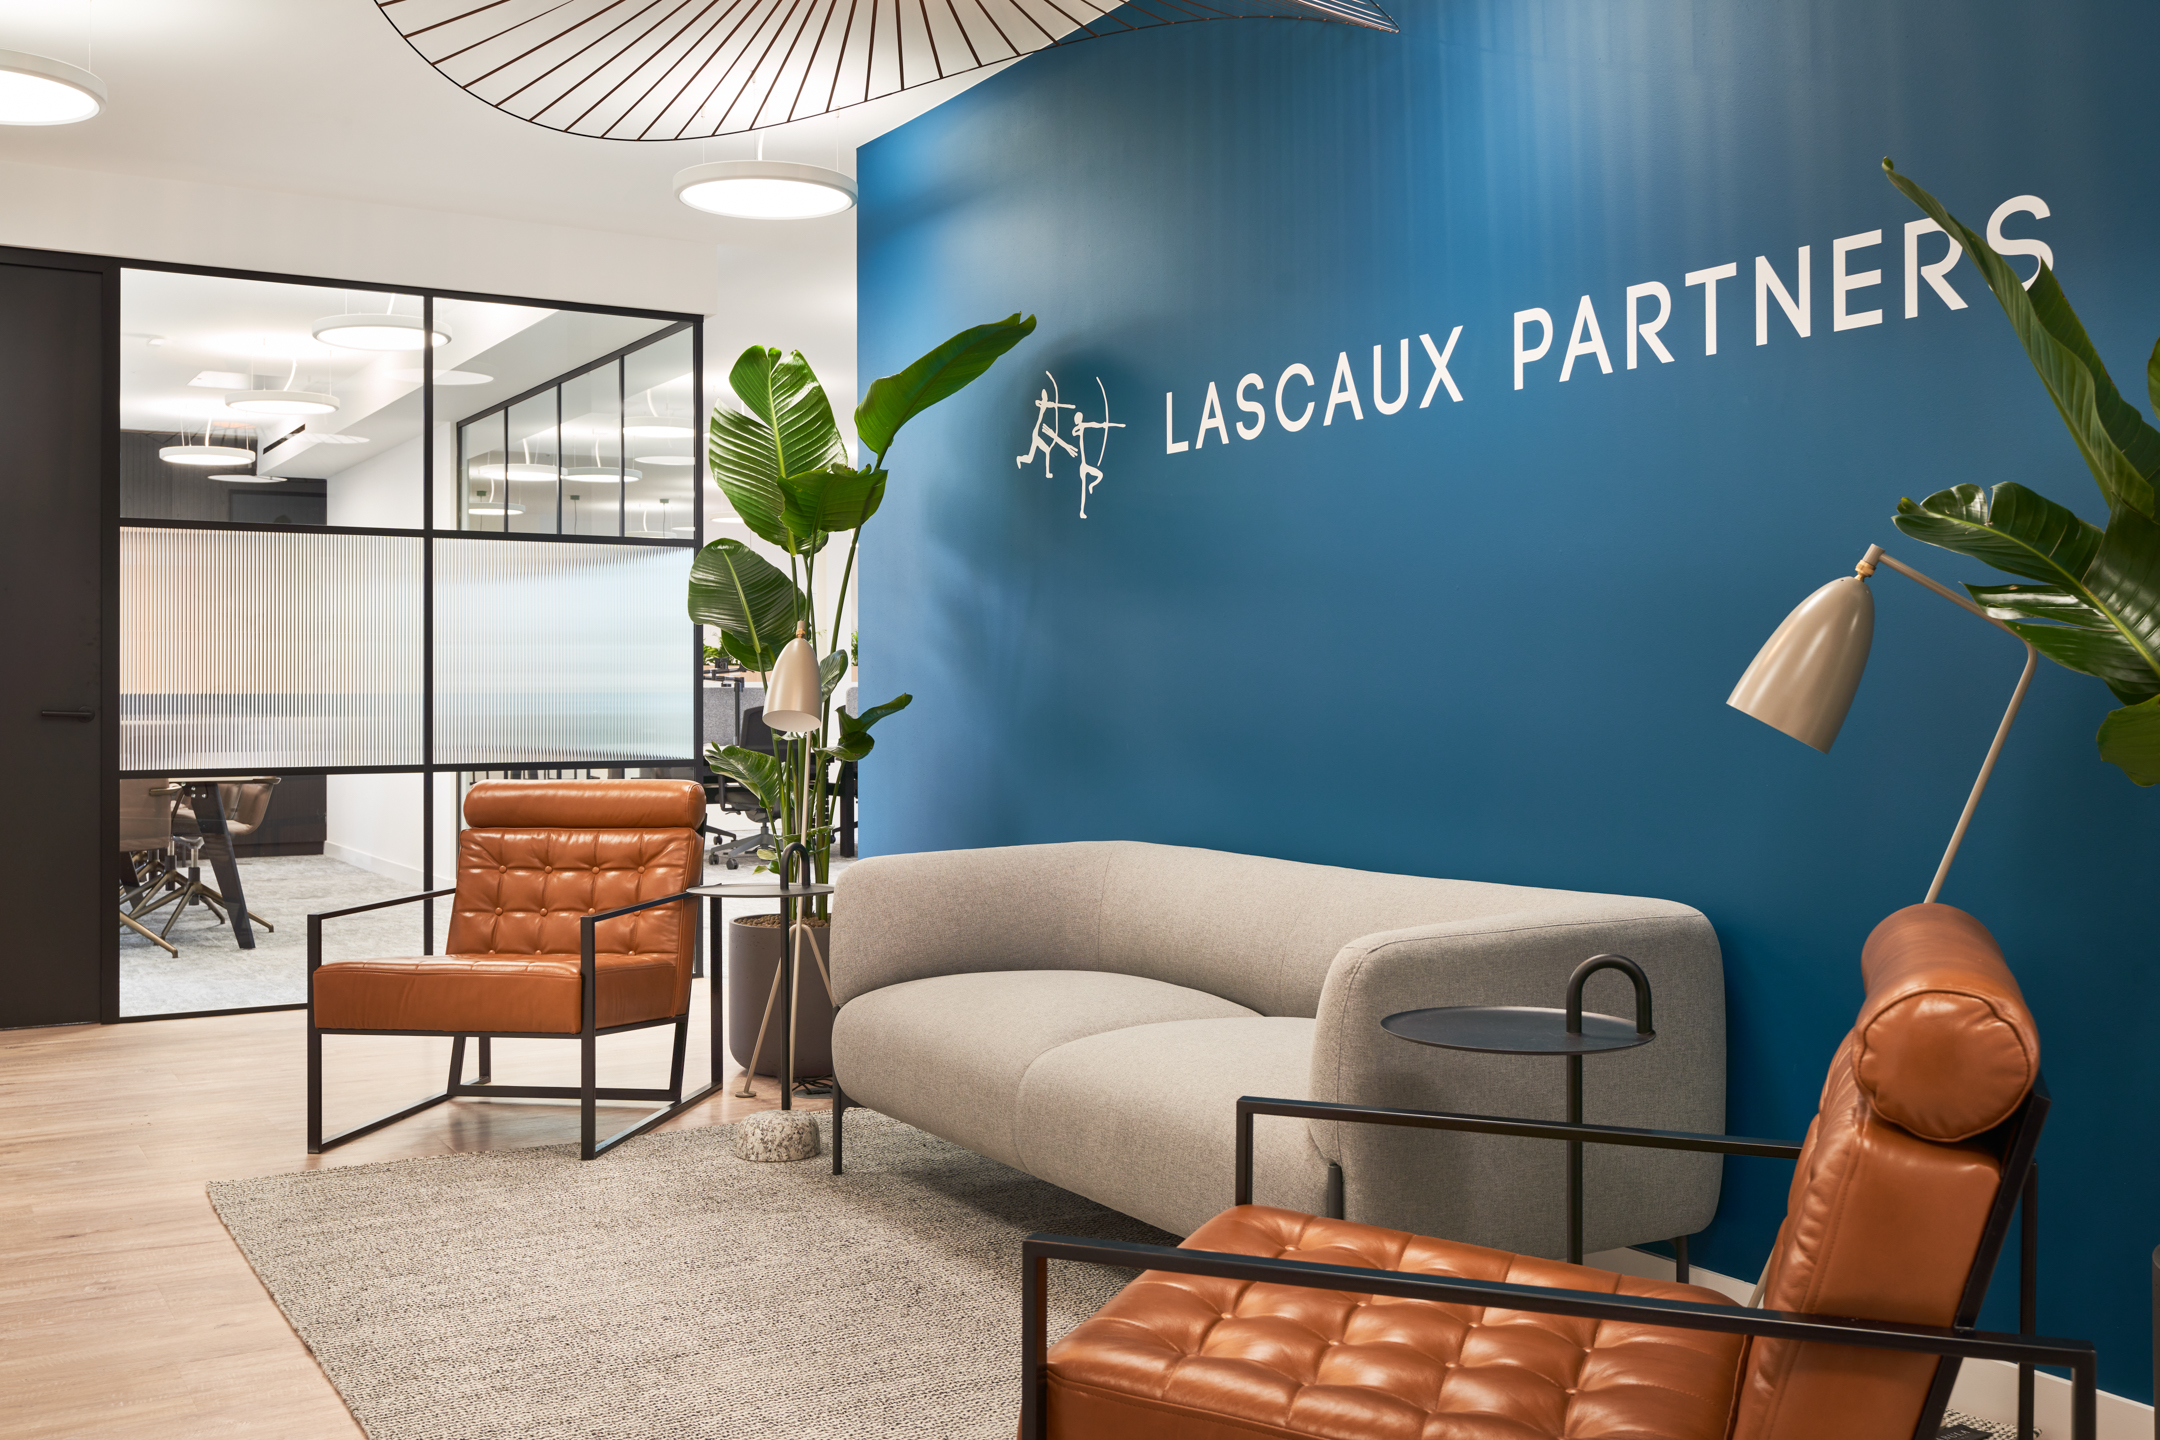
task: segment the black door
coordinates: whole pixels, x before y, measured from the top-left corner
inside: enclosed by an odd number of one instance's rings
[[[8,938],[0,950],[0,1028],[100,1020],[101,976],[116,972],[117,692],[115,595],[110,568],[116,558],[115,519],[107,514],[108,355],[114,343],[107,277],[101,271],[0,262],[0,495],[0,765],[6,803],[0,815],[0,872],[8,876]]]

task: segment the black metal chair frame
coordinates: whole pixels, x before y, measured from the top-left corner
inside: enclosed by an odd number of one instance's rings
[[[596,926],[601,922],[671,903],[683,903],[691,924],[696,924],[696,897],[685,891],[580,918],[581,1027],[573,1032],[453,1032],[437,1030],[319,1028],[315,1023],[313,979],[322,962],[322,921],[455,894],[455,887],[308,916],[307,1098],[309,1154],[319,1154],[396,1123],[453,1098],[508,1099],[576,1099],[581,1105],[580,1159],[589,1161],[720,1093],[724,1082],[721,988],[716,980],[708,984],[714,1050],[711,1082],[687,1097],[682,1093],[690,1012],[610,1027],[596,1026]],[[322,1121],[322,1035],[450,1035],[453,1041],[446,1089],[414,1104],[325,1139]],[[664,1025],[676,1026],[668,1088],[600,1088],[597,1083],[597,1038]],[[581,1083],[577,1086],[516,1086],[491,1084],[491,1040],[495,1038],[574,1040],[581,1044]],[[665,1101],[663,1107],[604,1140],[596,1140],[598,1100]],[[466,1035],[477,1038],[477,1083],[463,1080]]]
[[[1057,1260],[1458,1304],[1493,1306],[1622,1322],[1930,1354],[1942,1357],[1914,1432],[1915,1440],[1936,1436],[1963,1358],[1992,1359],[2019,1365],[2020,1436],[2032,1437],[2034,1366],[2067,1367],[2073,1385],[2071,1440],[2096,1440],[2097,1354],[2092,1343],[2036,1335],[2038,1169],[2033,1157],[2050,1102],[2044,1081],[2038,1081],[2015,1113],[1983,1139],[1999,1157],[2002,1179],[1951,1327],[1939,1327],[1560,1289],[1036,1233],[1023,1242],[1023,1389],[1020,1440],[1045,1440],[1047,1433],[1047,1261]],[[1740,1156],[1798,1159],[1800,1144],[1729,1136],[1243,1096],[1237,1103],[1235,1204],[1252,1203],[1253,1117],[1264,1115]],[[2015,1212],[2021,1212],[2020,1334],[1989,1332],[1973,1328]]]

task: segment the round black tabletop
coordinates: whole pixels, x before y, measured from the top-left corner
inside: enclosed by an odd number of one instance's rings
[[[837,888],[829,884],[802,884],[787,886],[768,881],[691,887],[684,893],[707,897],[756,899],[761,898],[802,898],[834,894]]]
[[[1583,1055],[1637,1047],[1655,1039],[1655,1032],[1639,1033],[1632,1022],[1608,1015],[1587,1012],[1582,1015],[1582,1032],[1570,1034],[1566,1029],[1566,1011],[1560,1008],[1509,1006],[1453,1006],[1400,1012],[1383,1018],[1381,1027],[1393,1035],[1419,1043],[1457,1050],[1530,1055]]]

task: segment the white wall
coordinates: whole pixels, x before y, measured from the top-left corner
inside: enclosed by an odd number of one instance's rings
[[[422,885],[421,777],[414,774],[327,776],[325,854],[418,890]],[[437,855],[437,872],[443,873],[443,856]]]

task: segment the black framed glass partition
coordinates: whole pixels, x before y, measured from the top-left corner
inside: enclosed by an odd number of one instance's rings
[[[693,774],[700,743],[698,638],[683,610],[684,585],[703,522],[696,418],[703,408],[698,317],[129,266],[121,270],[120,769],[123,796],[189,782],[177,831],[211,778],[222,809],[270,795],[235,843],[250,935],[212,905],[163,903],[121,933],[118,1019],[302,1003],[306,914],[447,883],[462,792],[477,775]],[[433,953],[432,906],[344,928],[332,955]],[[123,865],[171,868],[173,850],[147,845]]]

